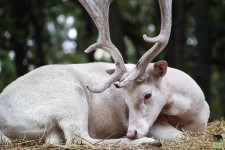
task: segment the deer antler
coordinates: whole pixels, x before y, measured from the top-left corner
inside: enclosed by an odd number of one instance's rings
[[[104,50],[109,53],[112,57],[116,65],[116,70],[107,81],[104,82],[104,84],[97,87],[91,88],[93,87],[88,87],[89,90],[95,93],[99,93],[102,92],[111,86],[114,82],[119,81],[123,74],[127,71],[125,66],[124,63],[122,56],[119,51],[114,45],[111,41],[110,36],[109,26],[108,19],[109,6],[110,4],[113,0],[78,0],[87,11],[95,23],[99,32],[99,37],[97,43],[93,44],[86,49],[85,52],[88,53],[98,48],[100,48]]]
[[[122,87],[126,85],[132,81],[142,76],[144,73],[149,63],[150,62],[164,49],[168,42],[170,36],[172,20],[172,13],[171,9],[172,5],[172,0],[159,0],[159,2],[161,13],[161,30],[159,35],[153,38],[151,38],[147,37],[144,33],[143,38],[144,40],[149,43],[155,43],[153,47],[146,52],[139,60],[135,68],[129,72],[122,82],[116,83],[117,87]]]

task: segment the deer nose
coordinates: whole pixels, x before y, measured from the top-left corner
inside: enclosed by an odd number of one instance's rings
[[[136,139],[137,137],[137,130],[135,130],[135,131],[127,133],[127,138],[132,139]]]
[[[114,83],[114,84],[116,88],[120,88],[118,84],[119,83]]]

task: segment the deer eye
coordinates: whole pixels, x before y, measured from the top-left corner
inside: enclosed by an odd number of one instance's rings
[[[149,99],[152,95],[151,93],[146,93],[144,97],[145,99]]]

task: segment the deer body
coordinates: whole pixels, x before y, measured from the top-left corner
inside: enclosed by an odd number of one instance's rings
[[[58,143],[62,141],[67,143],[80,142],[82,138],[86,139],[82,142],[88,141],[92,143],[101,142],[110,144],[119,142],[130,145],[155,144],[160,144],[152,138],[168,140],[183,137],[181,130],[197,131],[205,127],[209,116],[209,107],[205,100],[204,95],[200,88],[191,77],[179,70],[167,67],[166,61],[160,61],[153,64],[149,64],[165,47],[168,42],[171,30],[172,6],[172,0],[158,0],[161,12],[161,28],[160,33],[157,37],[149,38],[144,33],[143,38],[146,42],[155,44],[140,59],[136,65],[125,65],[122,56],[110,39],[108,16],[108,12],[110,4],[113,0],[78,0],[87,11],[96,25],[99,32],[99,37],[97,42],[89,47],[84,51],[88,53],[98,48],[105,50],[111,55],[116,65],[104,63],[85,64],[75,65],[54,65],[42,67],[31,72],[18,79],[7,87],[0,95],[0,135],[9,140],[9,138],[26,138],[31,139],[41,137],[51,143]],[[103,141],[98,139],[111,138]]]
[[[39,68],[19,78],[7,87],[0,95],[0,134],[10,138],[22,138],[32,139],[44,136],[46,142],[54,143],[65,142],[70,143],[75,136],[75,143],[81,140],[74,135],[77,135],[91,142],[98,142],[98,139],[103,139],[108,137],[112,139],[104,141],[110,143],[115,142],[116,138],[120,140],[122,139],[122,143],[138,145],[142,143],[155,142],[154,139],[145,137],[147,134],[158,139],[162,138],[167,139],[182,137],[182,132],[174,128],[179,124],[181,128],[186,128],[191,131],[196,131],[202,128],[206,125],[208,118],[208,107],[204,100],[204,96],[202,92],[195,82],[187,75],[181,71],[169,68],[163,80],[164,87],[160,89],[165,94],[164,98],[152,107],[156,108],[163,103],[162,110],[155,110],[160,115],[156,115],[156,119],[145,134],[139,136],[139,130],[145,130],[140,126],[136,129],[138,132],[135,138],[140,138],[135,140],[131,140],[121,137],[129,136],[130,128],[134,127],[136,123],[141,123],[137,120],[143,116],[134,116],[126,103],[126,96],[124,89],[119,89],[113,86],[101,93],[92,93],[85,86],[93,86],[109,76],[104,70],[115,68],[113,64],[103,63],[92,63],[88,64],[64,65],[50,65]],[[183,80],[177,80],[171,77],[174,73],[179,73],[178,78]],[[130,70],[135,66],[130,64],[125,66]],[[140,94],[139,90],[145,91],[145,89],[139,89],[132,94]],[[173,134],[166,133],[173,130]],[[129,95],[131,100],[133,95]],[[161,95],[156,95],[156,97],[161,97]],[[148,65],[152,68],[152,64]],[[130,122],[134,119],[134,123]]]
[[[91,137],[100,139],[112,135],[110,138],[117,138],[125,136],[126,134],[128,124],[126,114],[127,116],[126,104],[122,98],[121,89],[117,89],[113,87],[102,93],[93,93],[88,90],[86,86],[90,86],[98,83],[109,76],[104,70],[114,67],[114,64],[100,63],[94,63],[92,64],[62,65],[52,65],[41,67],[19,78],[8,86],[1,94],[0,103],[0,135],[2,135],[10,141],[10,139],[18,138],[23,139],[35,139],[43,136],[47,143],[57,143],[62,142],[73,143],[72,139],[78,135],[92,143],[99,142],[99,140],[92,139]],[[138,140],[135,142],[126,138],[123,143],[134,145],[138,145],[144,142],[154,142],[155,140],[151,138],[142,140]],[[114,143],[120,140],[107,140],[103,143]],[[81,142],[81,138],[77,138],[73,142]]]

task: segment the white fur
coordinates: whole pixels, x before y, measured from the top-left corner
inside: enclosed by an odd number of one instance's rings
[[[127,135],[129,137],[133,135],[136,130],[137,134],[136,137],[139,138],[145,136],[147,133],[157,139],[162,139],[169,140],[177,138],[183,137],[181,130],[198,131],[206,127],[209,116],[209,107],[205,99],[203,92],[194,80],[190,76],[183,72],[179,70],[172,68],[167,67],[167,72],[164,70],[166,74],[161,77],[154,77],[155,71],[154,73],[153,64],[150,64],[144,76],[146,76],[146,80],[140,83],[134,82],[123,89],[124,90],[125,100],[130,111],[129,120],[129,125]],[[148,92],[153,94],[152,95],[145,104],[144,102],[144,93]],[[167,65],[166,63],[163,65]]]
[[[204,99],[204,95],[196,83],[186,74],[176,69],[168,68],[166,75],[160,82],[152,80],[144,82],[131,89],[136,91],[129,91],[128,88],[118,89],[112,86],[104,92],[95,94],[88,91],[87,86],[93,86],[105,81],[109,76],[105,70],[114,68],[114,64],[102,63],[92,63],[88,64],[60,65],[50,65],[41,67],[21,77],[6,87],[0,95],[0,133],[8,140],[15,138],[24,138],[31,139],[43,137],[47,142],[54,143],[66,142],[67,144],[81,142],[81,137],[92,143],[99,142],[99,139],[110,138],[101,143],[115,143],[119,141],[126,144],[133,145],[139,145],[145,143],[152,143],[156,142],[153,138],[145,137],[146,135],[153,136],[158,139],[162,138],[167,139],[173,134],[177,137],[181,137],[182,132],[174,128],[178,123],[185,129],[196,131],[205,127],[209,116],[209,108]],[[140,96],[147,90],[151,90],[153,92],[151,105],[144,105],[140,104],[140,110],[133,106],[134,102],[140,100]],[[137,129],[137,139],[133,140],[123,137],[127,134],[134,132]],[[126,65],[129,71],[135,65]],[[167,130],[175,131],[177,133],[171,133]],[[164,123],[166,118],[168,123]],[[171,115],[176,117],[170,117]],[[166,132],[163,132],[165,128]]]

